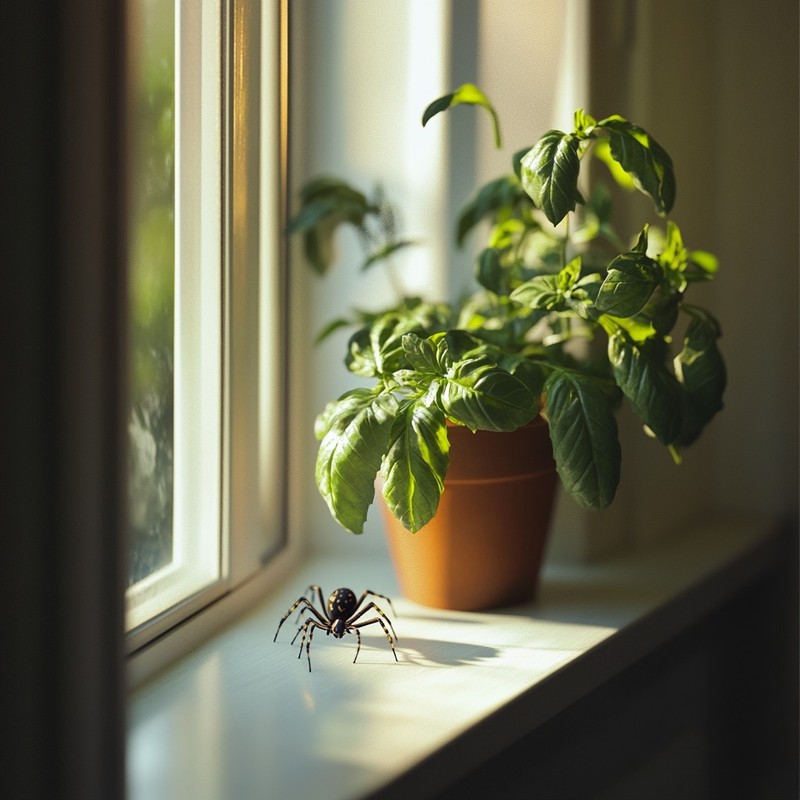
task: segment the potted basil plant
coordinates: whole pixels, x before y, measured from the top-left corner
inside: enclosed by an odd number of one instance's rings
[[[693,283],[711,281],[717,270],[717,260],[707,252],[688,248],[676,223],[669,219],[677,188],[671,158],[646,130],[617,115],[597,120],[578,109],[572,131],[549,130],[530,148],[512,155],[510,171],[478,189],[463,208],[454,237],[459,247],[480,223],[488,223],[488,238],[477,259],[475,293],[458,303],[427,302],[419,297],[401,296],[388,308],[334,320],[321,335],[344,325],[354,326],[345,357],[346,368],[367,382],[332,400],[317,418],[316,483],[334,518],[347,530],[360,534],[374,497],[377,476],[388,515],[408,532],[418,532],[434,519],[447,484],[453,434],[494,436],[538,425],[545,433],[548,454],[567,493],[584,509],[603,509],[612,502],[620,478],[621,454],[615,415],[619,402],[630,402],[648,434],[666,447],[675,462],[721,408],[726,373],[718,345],[720,326],[710,312],[688,300]],[[390,268],[393,254],[413,244],[397,235],[395,210],[379,191],[370,197],[343,180],[324,177],[312,180],[301,189],[300,208],[289,224],[290,233],[302,235],[307,259],[322,274],[332,266],[332,238],[341,224],[354,225],[365,244],[364,270],[382,262]],[[581,191],[581,175],[593,161],[606,166],[613,181],[649,196],[657,222],[644,219],[626,242],[612,225],[611,192],[596,179],[591,193]],[[422,123],[459,104],[479,105],[488,112],[500,147],[500,128],[496,111],[484,93],[470,83],[428,105]],[[549,517],[551,500],[528,501],[503,499],[490,510],[503,525],[512,504],[526,517],[540,504]],[[484,606],[505,602],[510,595],[478,603]],[[478,570],[487,571],[485,556],[478,556]],[[466,543],[456,545],[464,557]]]

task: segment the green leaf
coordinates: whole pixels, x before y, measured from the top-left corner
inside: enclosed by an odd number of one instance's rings
[[[503,176],[483,186],[475,195],[470,198],[461,210],[458,220],[456,240],[459,247],[463,245],[466,235],[482,220],[489,215],[496,215],[498,211],[502,210],[510,214],[516,205],[523,197],[528,204],[528,199],[517,179],[513,176]]]
[[[421,373],[428,375],[441,375],[443,371],[442,365],[439,360],[439,352],[437,346],[431,339],[421,338],[417,334],[410,333],[403,336],[402,343],[406,358],[412,368]]]
[[[701,250],[693,250],[688,253],[689,261],[698,267],[709,276],[713,276],[717,271],[719,266],[717,257],[713,254],[709,252]]]
[[[318,274],[323,275],[329,271],[335,259],[334,239],[337,228],[345,220],[337,215],[332,215],[320,220],[316,226],[305,231],[303,235],[303,250],[307,261]]]
[[[558,275],[538,275],[522,284],[511,292],[510,298],[517,303],[535,309],[553,310],[564,306],[564,294],[561,288]]]
[[[577,187],[580,164],[578,153],[579,139],[573,135],[556,130],[551,130],[545,134],[523,158],[521,164],[521,175],[522,185],[537,207],[541,209],[547,218],[553,225],[557,225],[582,199]]]
[[[622,168],[618,161],[615,160],[611,153],[610,143],[608,139],[603,138],[596,141],[592,152],[594,156],[606,165],[615,183],[625,190],[631,192],[636,190],[636,184],[632,176]]]
[[[445,415],[439,408],[416,402],[407,405],[397,417],[392,429],[387,453],[383,460],[382,472],[384,477],[383,495],[389,509],[407,530],[415,533],[435,515],[444,485],[444,479],[449,463],[449,440],[447,435]]]
[[[568,290],[565,295],[566,306],[584,320],[592,319],[596,321],[597,315],[594,309],[596,299],[602,280],[602,274],[590,272],[577,280]]]
[[[697,438],[705,426],[723,407],[723,396],[726,384],[726,371],[723,359],[717,345],[720,332],[717,322],[706,312],[694,308],[688,309],[693,316],[685,335],[682,350],[674,360],[675,372],[684,389],[685,411],[683,427],[676,443],[681,446],[688,446]]]
[[[287,233],[292,234],[302,233],[306,258],[314,269],[321,274],[325,274],[332,264],[334,250],[333,239],[340,224],[349,223],[359,229],[363,228],[365,216],[375,211],[363,194],[346,183],[337,179],[324,177],[312,181],[305,185],[301,191],[301,208],[287,225]]]
[[[657,263],[642,252],[631,251],[618,255],[609,265],[606,277],[600,287],[595,303],[598,311],[618,317],[631,317],[643,309],[659,284],[661,277],[661,271]]]
[[[676,378],[668,371],[664,362],[664,344],[657,341],[635,342],[624,332],[619,331],[609,338],[608,353],[614,375],[617,383],[643,422],[664,445],[675,443],[680,431],[682,403],[680,386]]]
[[[473,430],[506,431],[514,430],[532,419],[537,410],[535,397],[525,382],[499,367],[489,356],[469,355],[465,358],[454,361],[444,377],[441,395],[441,403],[448,416]]]
[[[637,343],[641,343],[653,338],[657,333],[656,329],[651,321],[641,315],[636,315],[630,318],[616,317],[604,314],[597,317],[596,321],[606,332],[609,337],[623,331],[633,341]]]
[[[407,247],[417,244],[414,240],[402,240],[389,243],[370,255],[361,266],[361,271],[366,271],[377,263],[389,257],[398,251]]]
[[[565,265],[557,275],[557,282],[560,290],[565,293],[570,291],[575,285],[580,277],[582,260],[580,254]]]
[[[577,109],[574,113],[574,123],[575,133],[584,138],[590,136],[592,131],[596,124],[596,120],[590,115],[582,109]]]
[[[408,332],[418,330],[419,326],[415,320],[406,318],[402,315],[391,313],[378,318],[372,326],[370,333],[370,342],[375,358],[376,366],[379,374],[389,374],[403,366],[405,362],[405,352],[402,341],[404,335]]]
[[[584,509],[605,509],[613,500],[619,480],[621,460],[621,451],[613,408],[613,393],[609,392],[606,381],[579,373],[567,371],[556,371],[545,381],[546,411],[557,469],[563,485],[572,498]]]
[[[501,296],[507,295],[509,291],[508,282],[508,271],[503,267],[501,250],[490,247],[483,250],[478,257],[477,281],[485,288]]]
[[[651,197],[659,214],[664,215],[670,211],[674,203],[676,187],[673,167],[671,158],[645,130],[618,116],[612,116],[597,123],[595,130],[600,129],[608,134],[611,157],[631,176],[638,189]]]
[[[483,340],[464,330],[454,329],[432,336],[437,348],[437,358],[443,374],[457,361],[473,357],[480,358],[487,356],[494,358],[498,355],[497,350]]]
[[[688,254],[683,242],[682,236],[679,227],[672,220],[668,220],[666,227],[666,235],[663,247],[657,258],[659,263],[668,271],[679,272],[685,271],[688,260]]]
[[[346,365],[351,372],[366,377],[377,377],[390,374],[404,365],[405,360],[402,342],[403,335],[407,332],[418,328],[414,321],[406,319],[393,311],[380,316],[369,325],[355,332],[348,343],[348,354],[346,358]]]
[[[431,118],[439,113],[457,105],[478,105],[484,107],[488,112],[492,121],[496,148],[501,149],[502,141],[498,116],[493,106],[484,93],[474,84],[466,83],[453,92],[435,100],[427,106],[423,114],[422,121],[423,128]]]
[[[398,404],[393,395],[386,393],[376,394],[368,389],[355,389],[328,406],[318,420],[317,433],[321,440],[317,456],[315,474],[319,491],[337,522],[352,532],[361,534],[370,504],[374,498],[374,482],[387,447]]]
[[[538,398],[542,395],[546,379],[550,373],[550,369],[543,363],[526,358],[519,358],[517,362],[512,365],[503,363],[503,366],[516,377],[523,381],[529,389],[534,397]]]
[[[322,176],[311,180],[304,184],[300,191],[301,206],[305,206],[323,198],[335,199],[337,202],[350,204],[359,207],[368,207],[366,196],[360,191],[341,179],[328,176]]]
[[[349,341],[346,365],[351,372],[366,377],[386,376],[406,366],[406,355],[403,344],[403,337],[410,332],[425,337],[442,330],[450,323],[448,309],[441,305],[420,303],[416,305],[405,305],[379,315],[367,325],[355,332]]]
[[[352,320],[345,318],[336,318],[325,325],[318,333],[315,338],[314,343],[318,344],[324,341],[336,331],[349,326],[354,323]]]
[[[522,169],[522,160],[527,153],[531,150],[531,146],[529,146],[516,151],[512,156],[512,167],[514,175],[518,181],[521,181]]]
[[[635,315],[633,319],[643,324],[649,323],[653,333],[664,337],[670,334],[676,323],[678,315],[678,308],[680,301],[680,294],[669,290],[669,287],[662,284],[655,291],[639,314]]]

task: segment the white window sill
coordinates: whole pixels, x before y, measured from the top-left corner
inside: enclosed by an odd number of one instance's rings
[[[661,546],[588,565],[570,566],[547,565],[536,603],[493,613],[456,613],[424,608],[398,598],[390,566],[382,558],[314,560],[281,584],[274,595],[234,625],[134,693],[130,707],[128,780],[130,800],[273,797],[342,799],[405,794],[421,799],[452,783],[726,601],[775,564],[777,550],[769,523],[737,520],[707,524]],[[276,643],[272,641],[280,617],[310,583],[319,583],[326,594],[340,585],[390,594],[395,602],[398,664],[379,626],[365,628],[359,660],[354,665],[355,636],[338,641],[318,633],[311,648],[313,672],[290,643],[295,628],[288,619]]]

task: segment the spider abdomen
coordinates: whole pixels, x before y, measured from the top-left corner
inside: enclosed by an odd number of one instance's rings
[[[328,599],[327,608],[329,617],[332,621],[339,620],[346,620],[351,614],[357,603],[357,599],[355,593],[351,590],[347,588],[338,588],[331,593]]]

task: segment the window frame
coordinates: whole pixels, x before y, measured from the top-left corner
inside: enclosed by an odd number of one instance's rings
[[[172,561],[130,586],[127,593],[126,630],[138,635],[140,629],[152,634],[151,621],[185,603],[187,597],[221,591],[225,544],[220,532],[221,509],[222,435],[203,435],[220,427],[222,395],[222,358],[208,358],[207,353],[222,353],[222,301],[220,276],[222,244],[222,172],[218,158],[222,148],[222,4],[220,0],[192,7],[183,0],[171,0],[172,13],[175,19],[174,58],[175,133],[174,260],[174,335],[173,339],[174,389]]]
[[[295,563],[299,547],[288,534],[287,307],[286,253],[284,240],[287,156],[287,59],[288,2],[264,6],[256,0],[220,0],[220,104],[221,126],[220,293],[221,301],[220,360],[221,364],[220,423],[220,578],[128,634],[129,678],[136,683],[181,654],[248,606]]]

